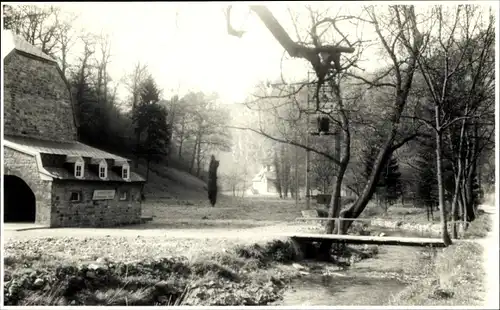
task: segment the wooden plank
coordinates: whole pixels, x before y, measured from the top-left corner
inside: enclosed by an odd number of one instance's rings
[[[445,247],[444,243],[441,239],[435,238],[426,238],[404,237],[393,237],[363,236],[342,235],[326,234],[294,234],[289,237],[297,240],[320,241],[328,240],[337,241],[353,244],[366,244],[389,245],[414,246],[424,246]]]
[[[325,218],[307,217],[299,217],[301,218],[296,218],[296,220],[324,220],[338,220],[340,219],[341,221],[344,220],[361,221],[371,221],[374,219],[365,218]]]

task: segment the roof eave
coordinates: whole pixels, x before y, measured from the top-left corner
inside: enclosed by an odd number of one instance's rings
[[[17,151],[34,157],[36,161],[39,174],[42,179],[47,180],[58,179],[59,177],[52,174],[44,168],[43,164],[42,163],[40,153],[29,150],[7,140],[4,140],[4,146],[5,146]]]

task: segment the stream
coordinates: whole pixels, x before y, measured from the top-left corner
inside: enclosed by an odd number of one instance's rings
[[[418,260],[418,252],[423,249],[419,247],[395,246],[379,246],[379,253],[372,258],[362,260],[351,265],[348,269],[342,270],[332,264],[305,261],[303,265],[313,269],[321,264],[321,268],[332,271],[325,274],[312,272],[292,281],[289,289],[284,292],[283,299],[276,305],[289,306],[380,306],[387,302],[390,298],[403,290],[408,285],[394,275],[401,273],[403,264]],[[423,237],[434,237],[428,233],[403,231],[384,228],[375,228],[378,234],[384,232],[386,236]]]

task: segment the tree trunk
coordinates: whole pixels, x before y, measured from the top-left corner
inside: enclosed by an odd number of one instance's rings
[[[452,226],[452,237],[455,239],[459,238],[458,237],[457,232],[458,210],[457,203],[458,205],[458,198],[460,190],[461,179],[462,171],[462,166],[459,162],[457,175],[455,177],[455,187],[453,195],[452,204],[451,206],[452,220],[454,222]]]
[[[244,176],[243,185],[242,193],[241,197],[244,198],[245,193],[246,189],[246,175]]]
[[[338,158],[340,164],[336,170],[336,175],[333,179],[334,186],[330,203],[328,215],[329,218],[341,218],[340,212],[342,207],[341,202],[341,198],[342,182],[350,160],[350,132],[348,127],[348,121],[343,111],[341,115],[344,128],[339,128],[335,137],[335,145],[337,160]],[[332,234],[335,228],[336,234],[342,234],[348,231],[342,229],[342,223],[339,221],[337,226],[335,222],[331,220],[327,222],[326,231],[327,234]]]
[[[197,152],[198,141],[199,139],[199,135],[197,135],[196,138],[193,149],[191,160],[189,171],[191,173],[193,173],[194,166]]]
[[[136,155],[135,168],[137,169],[139,167],[140,153],[140,132],[138,126],[136,126]]]
[[[198,141],[198,145],[196,149],[197,149],[196,162],[197,166],[196,175],[198,177],[200,176],[201,166],[201,141]]]
[[[147,162],[147,168],[146,177],[146,181],[150,180],[149,179],[150,164],[151,158],[150,160],[150,156],[148,153]]]
[[[185,117],[184,115],[182,121],[181,126],[181,130],[179,138],[179,143],[178,158],[181,159],[182,159],[182,151],[184,139],[185,123]]]
[[[436,143],[436,168],[437,172],[438,194],[439,207],[441,222],[441,231],[443,240],[446,246],[453,244],[447,230],[447,222],[445,206],[444,191],[443,179],[442,166],[442,133],[440,128],[438,128],[435,133]],[[436,122],[438,126],[439,126],[440,115],[438,106],[437,105],[435,111],[436,115]]]
[[[373,195],[376,189],[375,185],[382,170],[385,165],[390,157],[392,150],[392,145],[396,132],[394,129],[393,131],[382,146],[375,160],[373,169],[368,181],[363,190],[354,204],[348,209],[344,213],[343,217],[350,218],[357,218],[361,213],[364,209]],[[342,222],[342,231],[346,233],[350,227],[353,221],[347,220]]]
[[[473,169],[469,169],[466,179],[466,184],[465,182],[466,187],[465,189],[466,205],[467,217],[467,221],[470,222],[474,221],[476,217],[475,212],[474,200],[473,187],[474,170]]]
[[[284,197],[282,195],[281,172],[280,163],[278,157],[277,152],[274,152],[274,157],[275,175],[275,179],[276,190],[278,193],[280,198]]]

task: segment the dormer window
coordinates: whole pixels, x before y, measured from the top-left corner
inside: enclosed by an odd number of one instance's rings
[[[129,180],[130,178],[130,168],[129,164],[124,164],[122,167],[122,178],[126,180]]]
[[[105,160],[102,160],[99,164],[99,169],[98,171],[100,180],[101,179],[105,179],[107,178],[107,174],[108,170],[107,163]]]
[[[79,179],[82,179],[84,175],[84,161],[80,159],[75,162],[74,171],[74,176]]]

